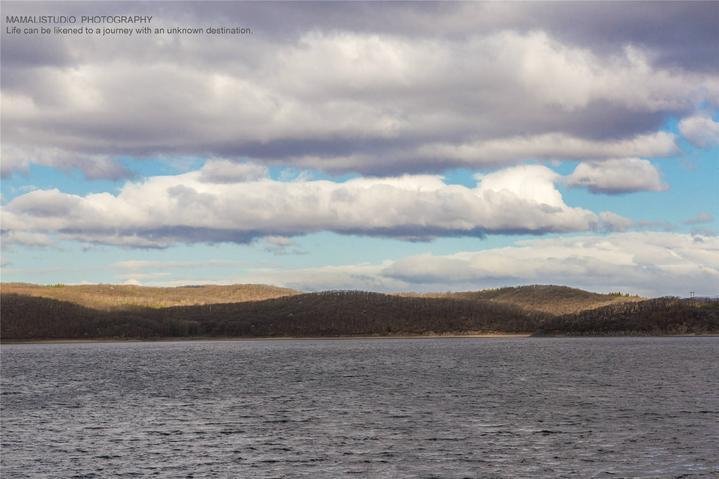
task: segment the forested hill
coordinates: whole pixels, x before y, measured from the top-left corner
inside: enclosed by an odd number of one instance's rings
[[[617,304],[563,316],[553,317],[545,320],[535,334],[560,335],[671,335],[694,334],[719,334],[719,300],[703,299],[658,298],[637,302]]]
[[[123,310],[96,310],[69,302],[31,296],[2,293],[0,333],[3,340],[24,339],[139,338],[193,336],[226,337],[304,336],[387,335],[406,335],[438,333],[497,332],[528,333],[534,331],[546,315],[539,313],[529,313],[517,307],[486,302],[440,298],[405,298],[375,293],[355,292],[327,292],[291,296],[261,301],[162,308],[130,308]]]
[[[415,294],[406,292],[403,296],[411,296],[462,299],[493,302],[518,306],[528,310],[537,311],[558,315],[569,314],[616,304],[640,301],[644,298],[621,293],[601,294],[564,286],[548,285],[530,285],[532,286],[509,287],[466,292],[436,293]]]
[[[146,287],[142,286],[98,284],[92,285],[67,285],[59,284],[47,286],[23,283],[3,283],[0,288],[3,293],[12,293],[54,299],[73,303],[95,309],[121,309],[129,307],[145,307],[158,308],[175,306],[256,301],[298,294],[296,290],[274,286],[257,284],[213,285],[169,287]]]
[[[719,302],[665,298],[620,304],[559,316],[486,300],[449,298],[405,297],[365,292],[326,292],[288,296],[268,300],[161,308],[133,307],[122,309],[94,309],[69,302],[34,296],[3,293],[0,299],[0,337],[4,340],[120,338],[203,337],[317,337],[489,333],[527,333],[561,335],[664,334],[719,334]]]
[[[130,307],[144,307],[157,308],[254,301],[259,301],[301,294],[299,291],[275,286],[254,284],[186,286],[176,287],[151,287],[101,284],[95,285],[66,285],[60,284],[46,286],[22,283],[3,283],[0,288],[3,293],[14,293],[66,301],[95,309],[124,309]],[[443,293],[402,293],[395,295],[401,297],[456,299],[497,303],[515,306],[531,311],[538,311],[557,315],[573,313],[619,303],[640,301],[640,297],[618,294],[600,294],[563,286],[547,285],[534,285],[465,292]]]

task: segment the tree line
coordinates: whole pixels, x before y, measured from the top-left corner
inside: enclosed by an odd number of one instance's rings
[[[449,298],[405,297],[354,291],[332,291],[323,293],[303,294],[260,301],[161,308],[130,307],[119,310],[97,310],[69,302],[24,295],[3,293],[0,299],[0,337],[4,340],[117,338],[207,337],[289,337],[375,335],[410,335],[477,332],[488,333],[519,333],[585,335],[628,334],[702,334],[719,332],[719,301],[701,302],[666,298],[618,304],[560,316],[490,301]]]

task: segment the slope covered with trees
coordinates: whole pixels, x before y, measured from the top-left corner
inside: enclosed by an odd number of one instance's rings
[[[162,308],[133,307],[99,310],[68,302],[33,296],[3,293],[0,299],[0,337],[4,340],[122,338],[201,337],[330,337],[341,336],[494,333],[534,333],[539,335],[696,334],[719,333],[719,302],[663,298],[638,302],[630,302],[559,316],[487,300],[447,298],[407,297],[361,292],[326,292],[288,296],[261,301],[211,304]]]
[[[273,286],[256,284],[212,285],[169,287],[146,287],[142,286],[101,284],[93,285],[66,285],[60,284],[45,286],[23,283],[3,283],[0,288],[3,293],[12,293],[53,299],[70,302],[96,309],[120,309],[130,307],[147,307],[158,308],[175,306],[252,301],[262,300],[297,294],[295,290]]]
[[[404,296],[435,297],[487,301],[518,306],[524,309],[558,315],[576,313],[590,309],[594,309],[610,305],[641,301],[642,297],[619,293],[601,294],[564,286],[548,285],[532,285],[528,286],[511,287],[465,292],[436,293],[416,294],[409,293]]]
[[[16,294],[2,294],[2,339],[122,337],[127,338],[193,336],[223,337],[228,336],[324,336],[418,334],[480,331],[485,332],[533,332],[545,315],[529,313],[513,306],[484,302],[438,298],[402,298],[376,293],[354,292],[326,292],[291,296],[262,301],[163,308],[129,308],[121,310],[96,310],[68,302]]]
[[[535,334],[562,335],[670,335],[693,334],[719,334],[719,301],[704,299],[657,298],[638,302],[624,303],[546,319]]]

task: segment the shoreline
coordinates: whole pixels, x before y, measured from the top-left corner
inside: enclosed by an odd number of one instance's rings
[[[0,340],[0,346],[26,344],[70,344],[113,343],[137,343],[198,342],[202,341],[223,342],[268,341],[298,341],[335,340],[340,341],[363,340],[397,340],[436,339],[563,339],[572,338],[576,339],[589,338],[649,338],[706,337],[719,337],[717,333],[702,334],[650,335],[637,334],[633,335],[545,335],[537,336],[530,333],[453,333],[449,334],[394,335],[321,336],[241,337],[173,337],[151,338],[98,338],[76,339],[26,339]]]
[[[117,343],[140,342],[159,342],[224,341],[264,341],[273,340],[286,341],[309,340],[369,340],[414,339],[516,339],[532,337],[532,333],[451,333],[445,334],[397,335],[376,335],[312,336],[273,336],[251,337],[206,337],[200,336],[144,338],[97,338],[39,339],[22,339],[0,340],[0,345],[21,344],[63,344],[86,343]]]

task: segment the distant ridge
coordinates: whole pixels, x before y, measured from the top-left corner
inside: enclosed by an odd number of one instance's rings
[[[94,285],[39,285],[24,283],[3,283],[0,287],[1,293],[12,293],[66,301],[95,309],[121,309],[132,307],[164,308],[168,307],[258,301],[296,295],[302,292],[293,289],[261,284],[209,285],[190,285],[175,287],[148,287],[144,286],[100,284]],[[574,313],[620,303],[641,301],[641,297],[618,294],[599,294],[565,286],[547,285],[532,285],[475,291],[436,293],[400,293],[392,296],[407,297],[457,299],[475,301],[486,301],[519,307],[529,311],[536,311],[557,315]]]
[[[674,297],[664,297],[635,302],[621,303],[584,311],[574,314],[552,317],[542,322],[535,335],[569,335],[573,336],[622,335],[652,335],[719,334],[719,300],[705,299],[682,299]]]
[[[645,298],[618,293],[602,294],[564,286],[550,285],[531,285],[527,286],[508,287],[493,289],[487,289],[478,291],[418,294],[414,293],[404,293],[403,296],[410,296],[444,298],[462,299],[480,301],[488,301],[517,306],[532,311],[538,311],[556,315],[569,314],[616,304],[641,301]]]
[[[162,308],[133,306],[95,309],[71,302],[30,295],[3,292],[0,298],[0,336],[2,340],[133,338],[140,339],[182,337],[312,337],[519,333],[539,335],[628,335],[719,334],[719,301],[667,298],[644,300],[635,299],[568,314],[554,314],[496,300],[507,296],[530,301],[532,295],[545,291],[564,294],[565,299],[583,295],[576,290],[551,287],[524,287],[518,292],[508,288],[486,293],[491,299],[482,299],[483,292],[447,294],[440,297],[397,295],[352,291],[333,291],[304,294],[295,293],[271,299],[225,303],[210,303]],[[536,298],[532,305],[542,304]]]
[[[528,333],[535,330],[539,320],[546,315],[535,313],[530,314],[520,308],[496,303],[442,298],[399,297],[377,293],[335,291],[289,296],[261,301],[155,308],[96,310],[70,302],[25,295],[3,293],[0,299],[1,313],[0,330],[2,340],[32,339],[137,338],[182,337],[283,337],[381,335],[410,335],[479,332],[499,332]]]
[[[269,285],[255,284],[213,285],[190,285],[175,287],[152,287],[129,285],[96,284],[92,285],[66,285],[60,284],[47,286],[24,283],[3,283],[0,287],[1,293],[11,293],[66,301],[90,308],[105,310],[110,309],[121,309],[131,307],[146,307],[155,308],[264,300],[297,294],[296,290]]]

